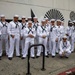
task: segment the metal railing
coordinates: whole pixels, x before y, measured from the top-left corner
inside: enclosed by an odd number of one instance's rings
[[[45,68],[45,46],[42,44],[34,44],[36,45],[31,45],[28,49],[28,54],[27,67],[27,71],[26,75],[31,75],[30,70],[30,51],[32,47],[41,46],[43,47],[43,55],[42,66],[41,70],[43,71],[47,70]]]

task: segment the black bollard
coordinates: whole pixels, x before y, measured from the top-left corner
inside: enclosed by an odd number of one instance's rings
[[[38,46],[42,46],[43,48],[43,56],[42,65],[42,69],[40,70],[45,71],[46,70],[45,67],[45,46],[42,44],[34,44],[36,45],[31,45],[28,49],[28,53],[27,66],[27,71],[26,75],[31,75],[30,70],[30,51],[32,47]]]

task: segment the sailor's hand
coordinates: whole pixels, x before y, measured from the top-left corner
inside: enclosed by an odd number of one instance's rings
[[[69,36],[67,33],[66,36]]]
[[[21,35],[20,39],[22,40],[23,38]]]
[[[46,38],[45,34],[44,36],[43,34],[42,38]]]
[[[32,38],[33,38],[35,37],[31,34],[27,35]]]
[[[56,38],[56,42],[58,42],[58,38]]]
[[[11,35],[12,38],[16,37],[14,36],[16,35]]]

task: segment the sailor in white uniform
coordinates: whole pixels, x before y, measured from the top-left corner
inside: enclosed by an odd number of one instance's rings
[[[51,23],[49,36],[49,51],[51,52],[49,52],[52,56],[54,58],[56,54],[56,43],[58,40],[57,32],[57,28],[55,24],[55,19],[51,19]]]
[[[49,33],[50,31],[50,20],[49,22],[48,18],[45,18],[46,27],[48,30]],[[48,35],[47,44],[47,48],[49,54],[49,37]]]
[[[72,22],[74,23],[73,27],[72,38],[72,46],[71,51],[74,52],[75,45],[74,47],[75,41],[75,20]]]
[[[33,21],[33,29],[34,27],[36,32],[37,33],[37,31],[38,25],[39,27],[38,19],[39,18],[35,17],[33,19],[34,23]],[[38,44],[38,36],[36,35],[35,40],[35,44]]]
[[[60,49],[59,53],[60,57],[64,57],[64,55],[67,59],[71,53],[70,48],[71,50],[71,45],[69,41],[67,40],[67,36],[65,36],[67,35],[63,36],[63,38],[60,43]]]
[[[20,57],[20,51],[19,47],[20,45],[19,46],[20,42],[21,28],[21,23],[18,21],[19,17],[18,15],[14,15],[13,19],[14,20],[10,22],[8,27],[8,31],[10,39],[10,46],[8,58],[9,60],[13,60],[12,59],[14,52],[14,47],[16,47],[16,56],[19,57]]]
[[[25,38],[23,34],[25,28],[27,27],[26,18],[25,16],[22,16],[21,29],[21,40],[20,44],[21,42],[22,53],[23,55],[23,52],[25,44]]]
[[[9,52],[8,37],[8,33],[7,28],[8,30],[8,24],[5,20],[5,15],[1,15],[0,18],[1,16],[0,27],[0,58],[1,58],[3,50],[2,45],[6,46],[5,47],[7,57]]]
[[[42,20],[42,22],[41,26],[38,27],[37,32],[38,38],[39,42],[38,40],[39,44],[43,44],[45,47],[45,56],[48,57],[47,48],[47,41],[49,33],[46,26],[45,21],[46,20]],[[41,54],[42,50],[40,46],[39,45],[37,52],[37,59]]]
[[[64,31],[64,27],[61,25],[62,23],[60,19],[57,19],[56,23],[57,27],[57,30],[58,42],[56,42],[56,53],[60,52],[59,51],[59,45],[62,38],[65,32]]]
[[[73,51],[73,50],[72,46],[73,48],[72,44],[72,40],[73,28],[73,22],[69,22],[68,25],[68,27],[66,29],[66,34],[68,38],[69,42],[70,40],[71,46],[71,51]]]
[[[23,34],[25,38],[25,44],[23,52],[22,59],[25,59],[28,54],[28,51],[29,45],[33,45],[34,43],[34,38],[36,37],[36,33],[35,28],[32,27],[32,21],[28,21],[28,27],[26,29],[25,27],[24,34]],[[34,47],[32,47],[31,50],[31,56],[34,60],[35,56]]]

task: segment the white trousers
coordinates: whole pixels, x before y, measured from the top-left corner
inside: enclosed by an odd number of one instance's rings
[[[27,40],[26,38],[25,43],[25,44],[22,56],[25,57],[28,55],[28,50],[29,46],[34,44],[34,40]],[[31,57],[34,57],[35,55],[34,51],[34,47],[32,47],[30,51],[31,55]]]
[[[3,52],[3,48],[2,47],[6,48],[5,49],[6,51],[6,55],[8,55],[9,51],[9,46],[8,39],[8,35],[1,35],[0,42],[0,56],[2,56]],[[6,47],[4,47],[4,46],[5,46]]]
[[[9,53],[8,57],[13,57],[14,51],[14,47],[16,47],[16,56],[20,56],[20,51],[19,47],[20,41],[20,36],[14,37],[13,39],[10,35],[10,44]]]
[[[71,51],[74,51],[74,47],[75,39],[75,34],[73,37],[72,35],[71,46]]]
[[[67,51],[65,54],[66,58],[67,56],[68,58],[71,53],[71,51]],[[60,50],[59,55],[62,56],[63,51],[62,53]]]
[[[56,54],[56,41],[54,41],[50,39],[49,42],[49,50],[51,51],[49,51],[52,56],[55,56]]]
[[[39,39],[39,44],[43,44],[45,47],[45,56],[49,55],[47,53],[48,49],[47,51],[47,36],[45,39],[41,38],[37,38]],[[42,47],[40,45],[37,50],[37,56],[41,56],[40,55],[42,51]]]
[[[24,53],[23,49],[24,51],[25,42],[25,38],[23,38],[23,39],[19,41],[21,42],[20,45],[21,43],[22,54]]]
[[[60,39],[61,38],[58,38],[58,42],[56,42],[56,53],[60,52],[59,51]]]

